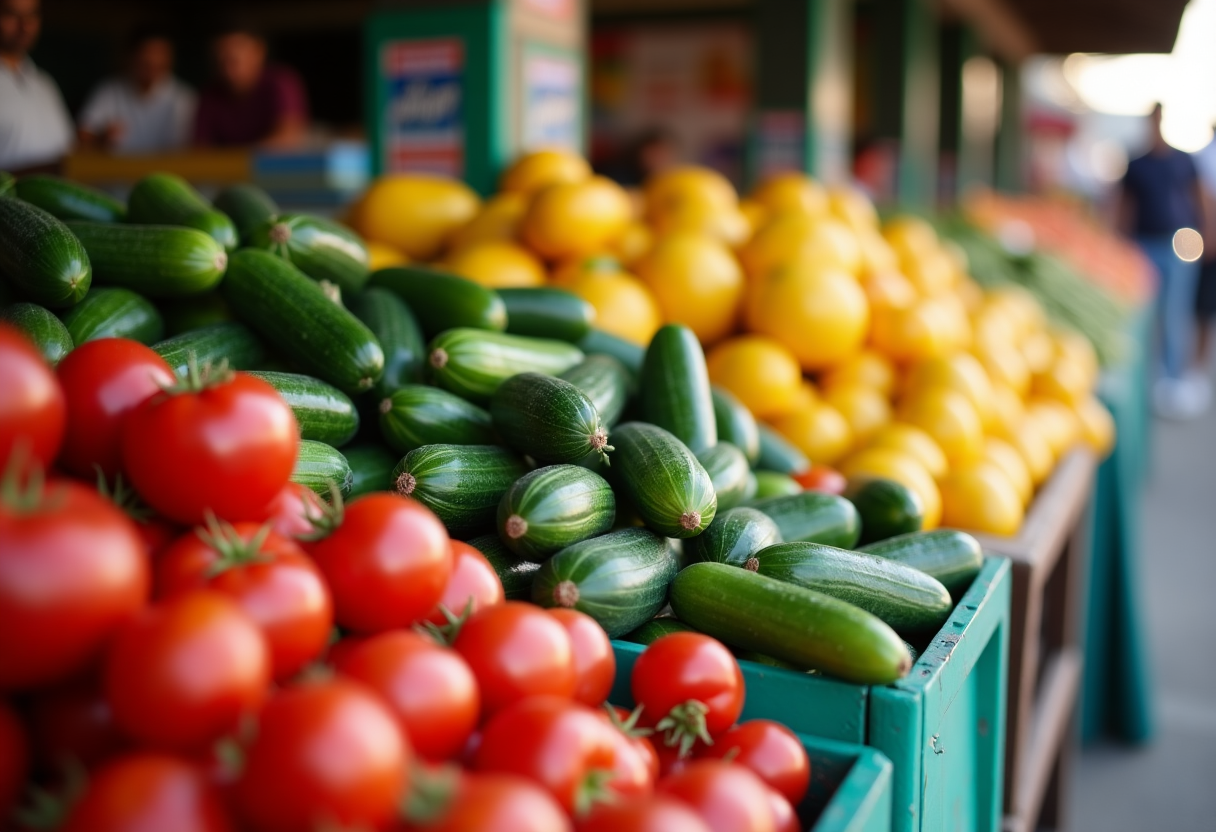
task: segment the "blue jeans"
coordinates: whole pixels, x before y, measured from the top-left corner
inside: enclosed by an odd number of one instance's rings
[[[1194,308],[1201,263],[1182,261],[1174,251],[1172,235],[1139,238],[1138,243],[1156,268],[1160,277],[1156,301],[1156,316],[1160,342],[1162,374],[1170,379],[1182,379],[1188,368],[1194,351]]]

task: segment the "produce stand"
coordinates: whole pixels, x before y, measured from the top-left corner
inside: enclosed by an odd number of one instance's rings
[[[253,154],[247,149],[227,150],[193,150],[184,152],[150,155],[123,155],[83,152],[70,155],[65,162],[64,177],[95,186],[131,185],[139,179],[152,173],[163,172],[176,174],[197,185],[203,183],[217,185],[248,181],[252,178]]]
[[[990,557],[944,627],[938,632],[905,678],[887,687],[862,686],[741,661],[748,693],[742,719],[770,718],[798,732],[842,742],[867,745],[888,756],[893,764],[891,829],[907,832],[947,829],[996,830],[1000,828],[1007,653],[1010,616],[1011,566],[1002,559]],[[618,663],[618,688],[613,695],[614,701],[629,692],[618,689],[643,647],[619,641],[613,643]]]
[[[1080,685],[1082,656],[1079,633],[1082,571],[1087,549],[1088,513],[1095,461],[1090,451],[1077,449],[1063,459],[1030,508],[1019,535],[1009,538],[977,535],[987,552],[1008,557],[1012,564],[1013,592],[1005,782],[1006,830],[1035,829],[1041,816],[1047,825],[1055,825],[1064,817],[1063,806],[1068,767],[1073,745],[1073,718]]]

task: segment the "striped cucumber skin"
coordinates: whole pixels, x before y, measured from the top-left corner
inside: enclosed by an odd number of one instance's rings
[[[339,287],[344,294],[357,292],[362,289],[369,276],[367,251],[361,238],[349,229],[333,221],[306,214],[281,214],[261,224],[249,236],[248,245],[268,250],[292,264],[316,281],[327,281]]]
[[[352,482],[349,497],[353,498],[367,493],[392,491],[392,473],[399,459],[398,455],[386,447],[377,443],[361,442],[344,447],[342,451],[350,466],[352,474]]]
[[[131,225],[82,221],[71,221],[66,224],[82,243],[89,255],[95,283],[127,288],[153,298],[170,298],[197,295],[214,288],[223,277],[229,257],[221,244],[197,229],[173,226]]]
[[[574,608],[594,618],[611,638],[630,632],[655,616],[666,605],[669,587],[679,567],[662,538],[646,530],[625,529],[578,543],[563,549],[544,562],[534,578],[532,600],[540,606]]]
[[[503,381],[492,396],[489,410],[494,426],[508,445],[531,457],[541,464],[554,464],[578,462],[597,452],[606,458],[611,447],[608,443],[608,435],[591,400],[571,383],[555,377],[536,373],[520,373]]]
[[[631,379],[635,380],[640,377],[646,352],[645,348],[623,338],[593,327],[577,345],[588,355],[604,355],[617,359],[629,371]]]
[[[698,563],[687,567],[677,575],[670,589],[671,607],[679,619],[733,647],[754,651],[786,661],[802,668],[817,669],[856,684],[886,685],[904,676],[911,667],[911,657],[898,635],[875,615],[820,592],[719,563]]]
[[[694,628],[674,618],[666,617],[662,617],[649,620],[621,637],[622,640],[647,646],[667,635],[684,632],[697,632]]]
[[[0,308],[0,321],[12,325],[24,334],[36,347],[45,360],[53,367],[75,347],[71,336],[63,322],[49,310],[36,304],[22,302]]]
[[[384,355],[384,368],[382,376],[373,389],[374,394],[381,399],[396,390],[422,380],[426,357],[426,343],[416,316],[403,300],[387,289],[372,287],[345,297],[345,306],[370,329],[380,344]]]
[[[229,367],[236,370],[249,370],[260,366],[266,355],[265,348],[256,335],[243,324],[232,321],[205,326],[179,334],[153,344],[152,349],[160,355],[179,377],[184,377],[187,373],[191,355],[200,368],[207,364],[217,365],[222,361],[226,361]]]
[[[490,415],[486,410],[441,389],[420,385],[408,385],[397,390],[381,401],[379,421],[382,437],[389,446],[402,454],[427,445],[489,445],[495,441]]]
[[[564,342],[518,336],[478,329],[458,328],[443,333],[432,340],[428,348],[428,362],[431,373],[438,386],[478,404],[486,404],[502,382],[518,373],[531,372],[554,375],[564,372],[582,361],[585,356],[578,348]]]
[[[213,207],[227,215],[233,223],[242,242],[247,241],[253,230],[279,213],[278,206],[266,191],[255,185],[244,183],[237,183],[226,187],[219,192],[213,202]]]
[[[631,422],[618,426],[613,433],[614,450],[610,475],[618,493],[623,493],[648,527],[661,535],[677,538],[689,538],[701,533],[712,521],[717,509],[717,500],[709,474],[689,449],[673,435],[659,427],[645,423]]]
[[[453,536],[475,535],[486,532],[493,528],[499,502],[511,485],[527,471],[518,455],[498,446],[466,446],[446,444],[434,444],[415,449],[404,456],[394,469],[393,480],[397,493],[419,500],[438,516]]]
[[[758,510],[748,507],[739,506],[719,513],[707,529],[701,535],[684,542],[684,553],[686,562],[716,562],[743,568],[756,552],[782,542],[781,532],[773,520]]]
[[[718,441],[715,414],[703,349],[694,333],[688,327],[678,324],[667,324],[656,333],[646,351],[640,382],[640,413],[643,420],[667,430],[687,445],[695,454],[714,446]]]
[[[562,373],[558,377],[573,384],[589,398],[595,407],[605,428],[610,429],[619,422],[629,400],[630,377],[629,372],[619,360],[607,355],[588,355],[582,362]]]
[[[76,346],[92,340],[115,337],[135,340],[148,346],[161,340],[164,330],[164,324],[159,312],[147,299],[129,290],[115,287],[93,289],[80,303],[63,313],[62,319]]]
[[[719,442],[714,446],[696,455],[710,477],[717,497],[718,510],[722,511],[740,505],[754,496],[755,482],[745,455],[739,448],[727,442]]]
[[[812,542],[849,550],[855,545],[860,535],[860,518],[854,506],[845,498],[830,494],[809,491],[754,501],[750,505],[766,514],[775,521],[785,542]]]
[[[788,475],[766,470],[758,470],[754,472],[757,487],[752,502],[773,497],[801,494],[805,490],[802,485]]]
[[[99,190],[55,176],[47,175],[32,175],[23,177],[16,182],[15,191],[17,197],[41,208],[62,220],[88,220],[110,223],[123,222],[127,211],[122,202]]]
[[[756,465],[760,454],[760,444],[758,424],[748,408],[729,392],[716,386],[711,386],[711,393],[719,442],[729,442],[743,451],[750,465]]]
[[[350,395],[372,388],[383,372],[384,355],[373,333],[345,308],[333,302],[319,285],[289,264],[267,252],[255,249],[241,249],[230,256],[229,268],[221,287],[224,296],[238,317],[265,339],[271,347],[310,374],[329,382]]]
[[[589,333],[595,317],[595,309],[578,295],[563,289],[552,287],[530,287],[526,288],[503,288],[496,290],[507,309],[507,333],[533,337],[550,338],[577,343]]]
[[[497,530],[504,544],[518,557],[538,562],[569,545],[609,532],[615,522],[615,498],[609,483],[593,471],[574,465],[553,465],[529,472],[512,484],[499,503],[497,514]]]
[[[917,632],[937,629],[945,622],[952,609],[950,593],[939,581],[912,567],[876,556],[858,553],[813,543],[791,542],[771,546],[755,554],[747,566],[759,574],[815,590],[852,604],[875,615],[899,632]]]
[[[329,498],[331,491],[331,484],[337,486],[343,497],[349,497],[354,479],[346,457],[337,449],[323,442],[301,439],[294,469],[289,481],[302,485],[323,497]]]
[[[471,546],[481,552],[494,569],[503,585],[506,600],[519,600],[530,601],[532,596],[532,587],[535,576],[541,567],[539,563],[516,559],[496,535],[484,535],[466,542]]]
[[[157,305],[164,319],[168,336],[177,335],[215,324],[234,321],[234,317],[228,304],[217,289],[201,295],[185,298],[159,300]]]
[[[923,524],[924,506],[919,496],[904,485],[889,479],[864,477],[850,481],[843,495],[853,503],[861,519],[861,534],[859,543],[864,545],[900,535],[920,531]]]
[[[952,593],[960,593],[968,587],[982,568],[983,562],[982,548],[974,537],[964,532],[950,529],[938,529],[933,531],[909,533],[864,546],[859,551],[902,563],[917,569],[938,580]]]
[[[301,374],[266,371],[252,371],[248,374],[261,379],[273,386],[294,413],[300,432],[301,439],[319,441],[339,449],[354,437],[359,427],[359,414],[351,399],[335,387],[321,380]]]
[[[235,226],[226,214],[214,208],[185,180],[173,174],[157,173],[146,176],[137,182],[129,193],[126,221],[134,224],[173,225],[195,228],[211,236],[228,251],[235,249],[238,242]]]
[[[766,470],[788,475],[798,475],[810,469],[810,462],[804,454],[775,430],[764,424],[758,422],[757,427],[759,439],[759,456],[754,466],[759,470]]]
[[[502,332],[507,326],[506,307],[500,296],[493,290],[459,276],[430,268],[412,267],[389,267],[373,272],[368,281],[369,285],[382,287],[397,294],[416,314],[425,334],[430,338],[447,330],[457,328],[471,328]]]
[[[81,301],[89,290],[92,280],[91,265],[85,248],[63,222],[44,210],[21,200],[10,198],[0,198],[0,274],[22,298],[50,308],[69,307]]]

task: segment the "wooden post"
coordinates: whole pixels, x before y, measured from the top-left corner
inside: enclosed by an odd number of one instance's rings
[[[1001,107],[1000,124],[997,136],[997,163],[996,178],[997,186],[1003,190],[1015,192],[1024,189],[1025,175],[1022,135],[1023,128],[1020,65],[1006,62],[1000,64],[1001,84]]]

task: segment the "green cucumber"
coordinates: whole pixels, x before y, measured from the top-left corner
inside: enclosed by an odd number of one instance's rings
[[[924,505],[919,496],[904,485],[889,479],[865,477],[850,481],[843,495],[853,503],[861,519],[861,535],[858,543],[862,545],[921,530],[924,518]]]
[[[787,475],[772,471],[758,470],[754,472],[757,484],[756,493],[752,501],[773,497],[800,494],[805,490],[801,484]]]
[[[468,545],[480,551],[495,570],[503,586],[505,599],[530,601],[532,596],[532,587],[535,576],[541,567],[539,563],[521,560],[517,560],[496,535],[485,535],[468,541]]]
[[[641,374],[646,352],[645,348],[623,338],[593,327],[590,331],[577,345],[588,355],[605,355],[615,358],[623,364],[630,373],[633,379],[637,379]]]
[[[595,317],[595,309],[589,303],[570,291],[552,287],[531,287],[527,288],[504,288],[496,290],[506,306],[507,316],[506,332],[513,334],[534,337],[558,339],[576,344],[588,334]]]
[[[803,669],[793,663],[756,651],[736,648],[731,651],[739,661],[748,661],[766,666],[801,672]]]
[[[667,617],[658,617],[650,620],[621,637],[622,640],[647,646],[667,635],[684,632],[697,632],[693,628],[675,618]]]
[[[710,476],[692,452],[672,434],[652,424],[633,422],[618,426],[613,433],[615,448],[611,473],[618,492],[624,494],[649,528],[662,535],[677,538],[689,538],[701,533],[713,520],[717,507],[717,499]]]
[[[42,209],[18,199],[0,198],[0,273],[16,292],[25,299],[50,308],[69,307],[79,302],[87,293],[91,284],[91,267],[85,248],[62,221]]]
[[[344,455],[335,448],[323,442],[310,440],[301,440],[294,469],[290,477],[290,481],[304,486],[321,496],[328,498],[331,494],[331,484],[337,487],[343,497],[349,497],[353,483],[353,476],[349,463]]]
[[[640,379],[640,415],[643,420],[667,430],[697,454],[712,447],[718,442],[714,408],[703,349],[692,330],[680,324],[669,324],[659,329],[647,349]]]
[[[187,181],[173,174],[155,173],[138,180],[129,194],[126,221],[134,224],[173,225],[195,228],[211,236],[227,250],[236,248],[238,241],[235,227],[227,215],[211,206]]]
[[[630,380],[629,372],[619,360],[607,355],[588,355],[582,362],[562,373],[558,377],[573,384],[589,398],[595,407],[605,428],[610,429],[618,423],[628,403]]]
[[[231,254],[228,270],[221,287],[224,296],[238,317],[264,338],[270,346],[309,373],[333,384],[345,392],[353,394],[370,389],[383,373],[384,355],[373,333],[351,313],[331,300],[320,286],[291,265],[267,252],[255,249],[243,249]]]
[[[911,667],[911,657],[898,635],[875,615],[825,594],[720,563],[698,563],[681,570],[670,587],[670,603],[677,618],[733,647],[759,652],[805,668],[818,669],[857,684],[886,685],[903,677]]]
[[[583,361],[584,355],[578,348],[564,342],[533,338],[471,328],[457,328],[446,331],[432,340],[428,348],[428,365],[437,385],[478,404],[487,403],[502,382],[518,373],[529,372],[557,375]]]
[[[47,309],[36,304],[22,302],[0,308],[0,321],[10,324],[23,333],[37,348],[45,360],[53,367],[75,347],[71,336],[63,322]]]
[[[160,299],[157,304],[164,318],[167,335],[176,335],[219,323],[231,322],[235,319],[231,310],[218,289],[201,295],[181,299]]]
[[[457,328],[470,328],[502,332],[507,326],[506,306],[500,296],[493,290],[459,276],[426,267],[408,266],[384,268],[372,273],[368,281],[369,285],[382,287],[395,293],[415,312],[426,336],[433,337],[447,330]]]
[[[149,345],[161,340],[164,330],[163,320],[155,307],[145,298],[129,290],[115,287],[93,289],[80,303],[63,312],[62,319],[76,346],[92,340],[117,337],[130,339]]]
[[[755,553],[745,567],[765,576],[818,591],[852,604],[877,616],[897,631],[912,632],[938,629],[952,612],[950,593],[939,581],[912,567],[876,556],[844,550],[815,543],[789,542],[771,546]]]
[[[743,568],[754,554],[762,549],[782,542],[781,531],[771,518],[754,508],[740,506],[719,513],[703,533],[685,542],[684,553],[686,562],[718,562]]]
[[[759,442],[759,456],[754,466],[759,470],[766,470],[791,475],[804,474],[810,467],[810,461],[803,453],[774,429],[762,423],[757,423]]]
[[[306,214],[280,214],[254,229],[247,242],[249,246],[268,250],[292,264],[315,281],[327,281],[337,286],[344,293],[353,293],[362,289],[369,276],[367,251],[362,239],[351,230],[333,221]]]
[[[411,451],[402,458],[393,471],[394,487],[399,494],[413,497],[431,509],[454,536],[473,535],[487,531],[493,527],[499,503],[512,484],[526,472],[526,468],[518,456],[499,446],[467,446],[447,444],[432,444]]]
[[[228,261],[227,251],[217,241],[197,229],[163,225],[125,225],[87,221],[71,221],[66,224],[88,251],[95,284],[120,286],[154,298],[166,298],[198,295],[215,287],[223,277]]]
[[[213,207],[224,213],[232,220],[241,241],[245,242],[256,228],[279,213],[279,209],[271,196],[258,186],[245,183],[237,183],[226,187],[219,192],[213,202]]]
[[[710,476],[717,498],[718,510],[726,510],[739,505],[753,498],[756,483],[744,454],[739,448],[727,442],[720,442],[712,447],[695,455]]]
[[[126,209],[122,202],[99,190],[55,176],[47,175],[31,175],[20,178],[15,185],[16,197],[41,208],[62,220],[89,220],[117,224],[125,219]]]
[[[765,513],[775,521],[785,542],[813,542],[850,550],[856,543],[860,534],[860,518],[852,503],[840,496],[818,492],[805,491],[798,494],[775,497],[754,501],[751,506]]]
[[[260,366],[266,355],[264,346],[254,333],[241,323],[231,321],[213,324],[179,334],[153,344],[151,348],[164,359],[179,377],[184,377],[187,373],[191,355],[199,368],[207,364],[217,365],[222,361],[226,361],[229,367],[236,370],[249,370]]]
[[[264,371],[253,371],[248,374],[269,383],[287,403],[295,415],[301,439],[320,441],[339,449],[354,437],[359,428],[359,415],[351,399],[332,385],[310,376],[292,373]]]
[[[598,456],[606,464],[610,464],[608,435],[591,400],[574,385],[559,378],[532,372],[525,372],[512,376],[501,383],[492,396],[489,409],[494,426],[507,444],[541,464],[573,463]]]
[[[497,512],[497,530],[503,542],[517,557],[539,561],[570,545],[609,532],[615,522],[615,499],[610,485],[599,475],[582,467],[571,465],[553,465],[529,472],[512,484],[500,501]]]
[[[969,586],[983,565],[983,553],[979,542],[972,536],[964,532],[950,529],[938,529],[925,532],[916,532],[902,535],[864,546],[859,551],[902,563],[915,568],[936,579],[953,593],[961,593]]]
[[[646,530],[625,529],[580,542],[559,551],[543,563],[533,582],[532,601],[540,606],[576,609],[594,618],[611,638],[628,633],[656,615],[666,603],[669,586],[676,575],[678,566],[664,539]]]
[[[0,197],[4,197],[12,194],[15,186],[15,177],[9,172],[0,170]]]
[[[750,410],[729,392],[716,386],[711,386],[711,393],[718,436],[719,441],[730,442],[744,452],[750,465],[756,465],[760,454],[760,445],[758,425]]]
[[[413,312],[400,298],[387,289],[373,287],[345,298],[345,306],[369,328],[380,344],[384,355],[384,374],[374,387],[376,397],[381,398],[405,386],[422,380],[426,354],[426,347],[421,328]]]
[[[462,445],[486,445],[494,443],[494,434],[490,414],[485,410],[441,389],[422,385],[406,385],[384,398],[379,407],[379,424],[382,436],[388,445],[402,454],[423,446],[437,444]]]
[[[367,493],[392,491],[392,473],[399,458],[394,452],[380,444],[369,442],[360,442],[346,447],[342,451],[350,466],[352,474],[352,482],[349,496],[353,498]]]

